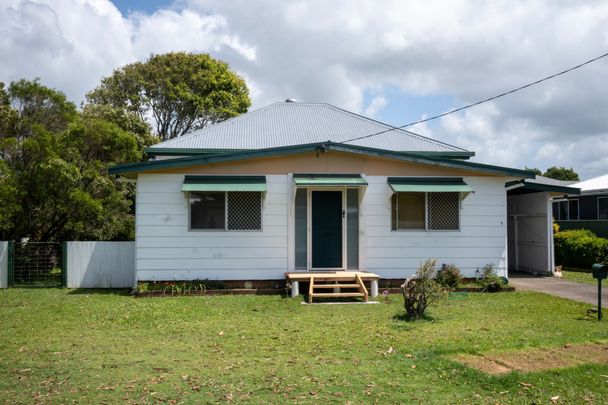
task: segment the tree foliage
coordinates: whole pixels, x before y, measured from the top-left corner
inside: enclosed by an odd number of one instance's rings
[[[526,171],[530,171],[535,173],[537,175],[542,176],[542,171],[540,169],[536,168],[531,168],[526,166],[525,169]]]
[[[34,240],[111,240],[132,239],[134,235],[132,205],[134,191],[132,186],[107,176],[107,167],[111,164],[141,160],[143,147],[149,144],[152,138],[146,124],[134,116],[113,115],[111,110],[86,109],[78,113],[74,104],[68,101],[63,93],[44,86],[37,81],[20,80],[6,87],[0,84],[0,211],[0,240],[18,240],[25,237]]]
[[[111,76],[103,78],[100,86],[87,94],[88,103],[106,105],[135,114],[142,120],[151,116],[154,122],[156,134],[164,141],[224,120],[246,112],[251,103],[245,81],[231,70],[227,63],[214,59],[206,54],[195,54],[180,52],[158,55],[154,55],[144,62],[136,62],[115,70]]]
[[[543,176],[558,180],[567,181],[580,181],[579,175],[571,168],[553,166],[547,169]]]

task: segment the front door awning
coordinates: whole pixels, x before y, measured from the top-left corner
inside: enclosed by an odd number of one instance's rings
[[[266,180],[265,176],[230,176],[186,175],[182,187],[182,191],[200,191],[204,192],[225,191],[245,191],[266,192]]]
[[[293,175],[296,186],[365,186],[368,184],[366,180],[362,178],[360,174],[295,174]]]
[[[464,182],[462,178],[456,178],[422,177],[388,177],[388,184],[394,192],[457,192],[470,193],[474,191],[471,187]]]

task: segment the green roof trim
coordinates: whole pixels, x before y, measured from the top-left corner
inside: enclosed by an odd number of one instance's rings
[[[218,176],[196,175],[186,175],[181,190],[185,192],[190,191],[210,192],[219,191],[247,191],[266,192],[266,180],[265,176]]]
[[[369,184],[358,174],[294,174],[294,181],[296,185],[301,186],[363,186]]]
[[[346,144],[327,142],[283,147],[207,155],[201,155],[171,159],[155,160],[120,165],[109,168],[109,174],[132,174],[141,172],[180,168],[217,163],[247,160],[251,159],[273,157],[315,152],[320,153],[331,151],[343,152],[391,159],[450,168],[479,171],[486,173],[524,178],[534,178],[535,174],[530,171],[503,167],[435,156],[426,156],[413,152],[395,152]]]
[[[471,187],[464,182],[462,178],[441,177],[388,177],[388,184],[394,192],[465,192],[469,193],[474,191]]]
[[[204,155],[221,154],[237,152],[254,151],[256,149],[215,149],[193,148],[172,148],[148,147],[144,149],[146,154],[153,157],[158,156],[191,156]],[[475,156],[475,152],[467,151],[440,151],[436,152],[430,151],[418,151],[416,152],[402,152],[405,153],[414,153],[422,156],[454,158],[455,159],[468,159],[471,157]]]
[[[421,156],[436,157],[442,157],[456,159],[462,159],[466,160],[474,156],[475,156],[475,152],[469,151],[440,151],[436,152],[430,151],[417,151],[415,152],[402,152],[405,153],[413,153]]]
[[[520,184],[525,189],[536,191],[542,191],[559,193],[579,195],[581,190],[578,188],[548,184],[539,183],[531,182],[524,180],[518,180],[516,181],[507,182],[504,187],[508,188]]]

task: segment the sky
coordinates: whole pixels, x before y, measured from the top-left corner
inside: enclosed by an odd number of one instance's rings
[[[22,78],[40,78],[42,83],[65,92],[72,101],[81,104],[85,94],[116,68],[163,52],[180,51],[207,53],[226,62],[248,82],[254,109],[289,98],[304,102],[325,102],[394,125],[402,125],[498,94],[565,69],[608,51],[608,2],[577,0],[534,0],[524,1],[438,0],[290,0],[148,0],[3,0],[0,5],[0,81],[8,82]],[[573,167],[584,179],[608,173],[608,58],[553,80],[463,112],[409,128],[414,132],[477,152],[474,161],[519,168],[560,166]]]

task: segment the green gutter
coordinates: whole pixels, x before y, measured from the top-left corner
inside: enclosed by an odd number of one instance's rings
[[[522,188],[537,191],[543,191],[560,193],[569,194],[580,195],[580,189],[571,187],[546,184],[528,182],[524,180],[519,180],[517,181],[512,181],[506,183],[505,187],[510,187],[518,184],[522,184]]]
[[[421,151],[417,152],[408,152],[423,156],[452,158],[453,159],[468,159],[471,157],[475,156],[475,152],[468,151],[464,152],[455,151],[453,152],[435,152]]]
[[[414,152],[396,152],[358,146],[327,142],[256,150],[252,150],[212,155],[200,155],[188,157],[140,162],[116,166],[109,168],[109,174],[116,174],[135,173],[147,171],[178,168],[215,163],[281,156],[313,152],[322,153],[332,150],[399,160],[423,164],[428,164],[445,167],[469,170],[476,170],[495,174],[527,178],[534,178],[535,174],[529,171],[471,162],[443,157],[427,156]]]
[[[152,157],[159,156],[194,156],[205,155],[224,154],[238,152],[254,151],[259,149],[215,149],[193,148],[170,148],[148,147],[144,149],[146,154]],[[415,152],[396,152],[399,153],[414,153],[418,155],[432,157],[443,157],[457,159],[468,159],[471,157],[475,156],[475,152],[465,151],[445,151],[441,152],[423,151],[419,151]]]

